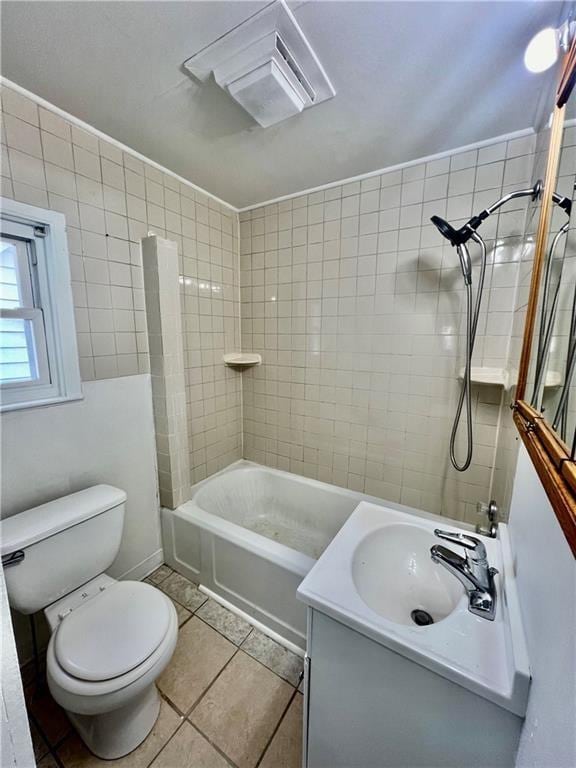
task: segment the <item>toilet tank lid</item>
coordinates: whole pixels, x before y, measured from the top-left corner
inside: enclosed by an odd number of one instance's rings
[[[101,484],[51,501],[6,518],[2,521],[0,537],[2,556],[25,548],[124,503],[127,497],[124,491],[113,486]]]

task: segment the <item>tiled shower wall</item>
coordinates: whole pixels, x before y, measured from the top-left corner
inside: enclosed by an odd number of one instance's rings
[[[497,436],[506,414],[503,391],[488,387],[474,387],[475,460],[467,474],[458,476],[448,464],[448,437],[458,389],[456,376],[463,359],[463,286],[456,255],[427,222],[436,213],[458,224],[508,190],[530,182],[533,138],[505,141],[382,174],[242,214],[241,270],[238,264],[238,217],[235,211],[152,165],[4,86],[2,90],[2,195],[63,212],[67,218],[81,369],[84,380],[128,375],[149,370],[140,247],[141,238],[152,232],[177,242],[179,252],[191,482],[196,482],[242,456],[242,430],[247,458],[459,518],[473,519],[475,502],[490,496]],[[475,359],[478,364],[501,366],[507,362],[525,207],[521,202],[485,223],[481,231],[489,238],[490,262]],[[263,352],[264,365],[240,375],[221,364],[222,353],[240,349]],[[240,281],[242,285],[242,346],[240,342]]]
[[[459,387],[457,377],[464,356],[464,302],[463,281],[456,254],[428,221],[436,213],[457,226],[507,192],[531,183],[534,137],[529,136],[473,149],[240,213],[242,350],[262,352],[263,365],[243,374],[244,457],[457,519],[475,520],[475,502],[489,499],[504,392],[499,387],[473,386],[473,410],[476,447],[472,467],[463,475],[450,466],[448,452],[449,435]],[[482,235],[488,239],[489,263],[474,359],[475,365],[503,367],[507,364],[526,208],[525,200],[513,202],[483,224]]]
[[[238,213],[191,186],[87,130],[82,129],[4,85],[2,89],[1,194],[24,203],[60,211],[66,216],[82,380],[103,379],[149,371],[149,365],[140,241],[150,232],[177,242],[179,249],[185,347],[185,363],[191,475],[192,482],[241,456],[241,377],[220,364],[222,352],[237,349],[239,341]]]

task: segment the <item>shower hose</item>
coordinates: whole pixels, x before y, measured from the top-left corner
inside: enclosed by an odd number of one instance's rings
[[[486,269],[486,245],[480,235],[476,231],[472,237],[481,247],[481,263],[475,300],[473,302],[473,291],[471,279],[465,283],[466,293],[466,353],[464,373],[450,439],[450,459],[455,469],[461,472],[467,470],[470,465],[473,453],[472,405],[471,396],[471,374],[472,360],[480,310]],[[463,463],[459,464],[456,454],[456,441],[464,405],[466,409],[466,422],[467,442],[466,457]],[[466,248],[465,244],[459,247]]]

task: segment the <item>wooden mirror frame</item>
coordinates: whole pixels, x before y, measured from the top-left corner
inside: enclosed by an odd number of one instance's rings
[[[525,399],[538,306],[539,292],[544,264],[553,206],[552,193],[556,183],[562,140],[565,106],[576,80],[576,41],[574,39],[564,61],[552,121],[544,190],[536,238],[535,251],[519,369],[513,418],[573,553],[576,558],[576,462],[571,457],[570,450],[540,412],[533,408]]]

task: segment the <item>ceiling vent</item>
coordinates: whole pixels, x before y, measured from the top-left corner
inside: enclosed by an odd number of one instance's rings
[[[263,127],[274,125],[334,96],[335,91],[318,59],[284,0],[275,1],[220,38],[197,53],[184,63],[185,68],[199,81],[204,82],[213,74],[218,85],[225,90]]]

